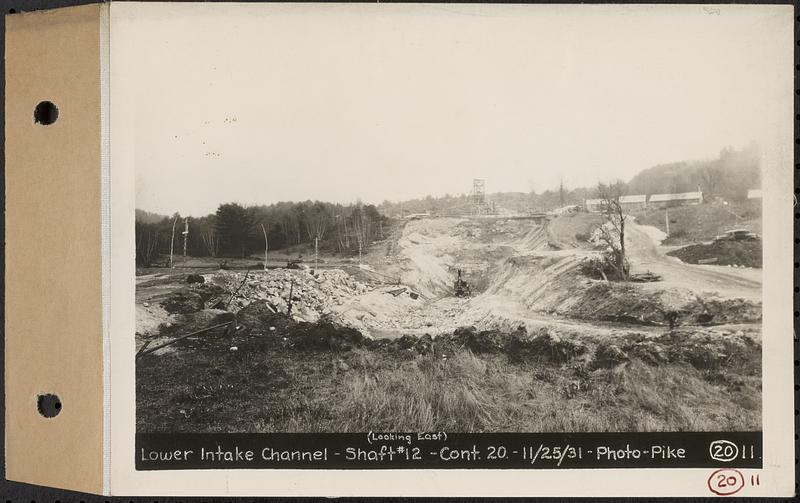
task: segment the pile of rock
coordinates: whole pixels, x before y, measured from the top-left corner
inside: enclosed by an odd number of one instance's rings
[[[292,315],[304,321],[316,321],[323,315],[331,314],[335,306],[341,305],[354,297],[369,292],[369,287],[357,281],[344,271],[337,269],[312,272],[308,270],[273,269],[265,271],[251,271],[247,273],[235,271],[222,271],[209,275],[206,279],[222,287],[231,294],[236,293],[230,305],[230,310],[237,311],[253,302],[263,302],[277,312],[286,313],[289,305],[289,297],[291,291]]]

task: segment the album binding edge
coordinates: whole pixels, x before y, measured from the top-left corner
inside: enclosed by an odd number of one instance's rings
[[[107,167],[107,93],[108,5],[89,5],[6,16],[6,97],[5,101],[6,137],[5,415],[6,479],[92,493],[107,493],[107,403],[104,368],[107,333],[103,296],[104,244],[104,205],[108,204]]]

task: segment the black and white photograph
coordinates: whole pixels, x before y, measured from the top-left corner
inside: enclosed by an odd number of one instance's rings
[[[797,164],[796,11],[790,3],[680,4],[233,2],[46,0],[28,8],[23,0],[5,15],[5,411],[6,481],[111,497],[247,498],[268,497],[789,497],[796,493],[797,277]]]
[[[332,25],[324,15],[297,22],[304,10],[276,6],[226,23],[207,15],[178,31],[165,18],[151,19],[119,78],[138,73],[131,129],[135,132],[135,344],[136,433],[579,432],[753,432],[762,430],[762,175],[770,166],[770,101],[777,92],[762,26],[744,11],[699,5],[682,11],[620,6],[613,16],[596,7],[577,12],[557,8],[513,15],[465,5],[426,6],[422,24],[412,9],[342,10]]]

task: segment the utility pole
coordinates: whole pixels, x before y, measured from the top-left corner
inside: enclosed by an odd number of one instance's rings
[[[184,220],[184,222],[185,228],[182,234],[183,234],[184,239],[183,248],[183,263],[184,267],[186,266],[187,256],[188,234],[189,234],[188,225],[188,218],[187,216]]]
[[[563,178],[563,174],[560,180],[560,208],[562,208],[565,206],[564,191]]]
[[[665,221],[666,233],[666,237],[669,237],[670,232],[669,227],[669,220],[668,207],[665,211]]]

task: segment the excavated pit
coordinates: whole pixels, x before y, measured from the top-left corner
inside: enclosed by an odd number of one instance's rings
[[[455,344],[477,353],[513,346],[512,353],[529,354],[540,350],[528,347],[523,336],[508,340],[509,335],[547,332],[562,341],[578,332],[600,339],[620,336],[629,327],[651,335],[660,329],[758,323],[761,318],[761,303],[742,298],[724,298],[683,288],[648,289],[636,284],[594,280],[581,275],[580,262],[594,252],[579,248],[567,248],[555,239],[553,230],[528,220],[444,218],[407,222],[389,255],[357,269],[358,275],[343,269],[281,269],[238,271],[223,270],[202,275],[190,274],[183,286],[161,297],[158,306],[172,317],[158,331],[160,336],[178,336],[219,320],[222,312],[236,313],[237,322],[249,330],[264,325],[263,318],[278,324],[276,316],[283,316],[297,330],[313,331],[312,341],[300,345],[307,348],[387,347],[408,349],[427,346],[422,338],[428,337],[445,346]],[[458,268],[473,288],[472,298],[454,298],[451,292]],[[597,361],[616,361],[627,351],[621,346]],[[568,361],[571,350],[559,349],[551,357]],[[655,352],[644,359],[659,360]],[[476,334],[463,327],[474,327]],[[401,341],[387,343],[381,339]],[[325,331],[332,333],[328,341]]]

